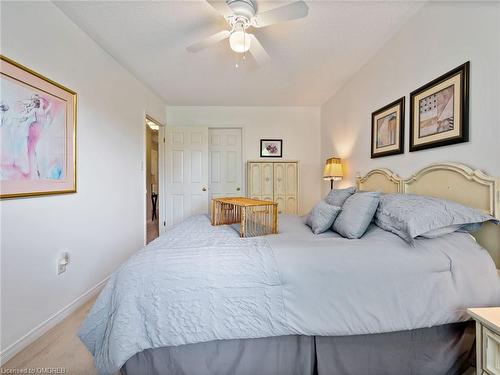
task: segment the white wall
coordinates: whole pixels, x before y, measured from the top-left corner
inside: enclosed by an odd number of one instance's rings
[[[404,177],[433,162],[450,161],[461,162],[500,177],[500,4],[479,2],[470,3],[452,2],[435,2],[426,4],[348,83],[321,107],[321,145],[323,159],[334,154],[346,160],[348,175],[344,184],[352,183],[356,172],[365,173],[374,168],[387,167]],[[470,84],[470,142],[456,145],[408,153],[409,128],[409,93],[426,83],[469,60],[471,61]],[[370,159],[370,129],[372,112],[402,96],[406,96],[405,154],[375,159]]]
[[[161,121],[165,121],[165,104],[124,69],[51,3],[1,2],[1,53],[78,92],[77,169],[78,179],[77,194],[4,200],[1,205],[1,347],[4,355],[10,355],[27,341],[12,346],[16,341],[104,279],[124,260],[143,245],[144,233],[144,175],[140,168],[144,155],[144,112]],[[56,260],[62,251],[70,251],[71,262],[66,273],[56,276]]]
[[[197,126],[220,127],[243,127],[243,161],[260,159],[260,139],[267,138],[283,139],[283,160],[299,160],[300,176],[300,194],[299,201],[301,214],[308,212],[313,205],[320,199],[321,173],[322,173],[319,147],[320,125],[320,118],[319,107],[198,107],[168,106],[167,111],[167,122],[169,126]]]

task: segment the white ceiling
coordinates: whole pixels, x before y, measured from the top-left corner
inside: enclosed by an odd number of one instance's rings
[[[186,51],[186,46],[225,28],[227,23],[206,1],[182,1],[135,2],[123,1],[73,1],[55,2],[58,7],[135,76],[159,95],[170,105],[219,105],[223,106],[250,105],[274,106],[318,105],[324,102],[366,62],[421,6],[421,2],[388,1],[384,2],[334,1],[306,1],[309,7],[309,17],[271,26],[253,31],[273,59],[268,64],[259,67],[250,56],[237,70],[235,66],[239,55],[231,51],[227,41],[195,54]],[[258,1],[259,10],[264,11],[287,3],[285,2]]]

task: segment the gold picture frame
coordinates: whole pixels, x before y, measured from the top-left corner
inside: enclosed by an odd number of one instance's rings
[[[0,55],[0,72],[1,86],[0,111],[2,124],[1,131],[2,147],[0,173],[0,199],[60,194],[75,193],[77,188],[77,93],[66,87],[5,56]]]

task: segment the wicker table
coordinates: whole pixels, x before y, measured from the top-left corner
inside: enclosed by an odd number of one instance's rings
[[[212,206],[211,221],[212,225],[236,224],[240,224],[240,237],[251,237],[277,233],[278,222],[277,209],[277,203],[273,202],[253,199],[242,197],[232,197],[230,198],[218,198],[212,199]]]

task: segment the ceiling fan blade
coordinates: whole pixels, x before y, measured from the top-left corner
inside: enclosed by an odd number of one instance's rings
[[[227,4],[225,0],[206,0],[216,11],[225,17],[227,17],[233,15],[233,13],[231,9]]]
[[[219,32],[208,37],[203,40],[193,44],[187,47],[187,51],[192,52],[197,52],[203,49],[216,44],[223,40],[228,38],[230,36],[230,32],[228,30],[224,30],[224,31]]]
[[[304,1],[299,1],[280,7],[261,13],[257,14],[253,19],[253,26],[259,28],[268,26],[276,23],[302,18],[307,16],[309,9],[307,5]]]
[[[251,41],[250,42],[250,48],[249,50],[252,55],[260,66],[264,64],[270,60],[270,57],[264,48],[258,40],[253,34],[248,34],[249,37]]]

